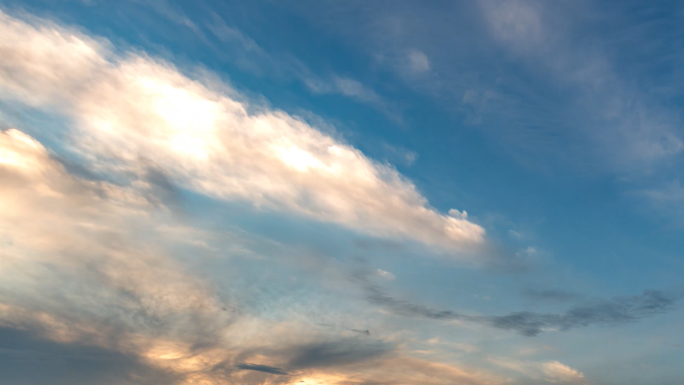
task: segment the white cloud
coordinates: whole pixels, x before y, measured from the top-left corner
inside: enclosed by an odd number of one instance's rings
[[[425,72],[430,69],[430,64],[429,60],[425,54],[421,51],[413,50],[408,54],[409,66],[412,71],[418,73]]]
[[[266,209],[286,211],[318,220],[337,224],[375,236],[412,239],[443,250],[471,250],[484,242],[485,229],[465,219],[465,215],[443,215],[432,208],[414,186],[393,168],[368,159],[358,150],[318,131],[300,119],[276,110],[259,110],[218,89],[228,87],[190,79],[169,64],[143,56],[129,55],[116,57],[106,48],[106,44],[53,25],[38,28],[1,14],[0,34],[14,37],[0,42],[0,84],[10,96],[28,102],[59,107],[76,122],[72,137],[77,147],[102,170],[142,173],[150,160],[163,168],[176,183],[216,198],[245,201]]]
[[[45,21],[40,30],[0,12],[0,30],[4,39],[0,44],[0,96],[19,98],[24,102],[36,105],[61,98],[62,96],[71,94],[96,72],[106,64],[108,51],[106,42],[98,41],[74,31],[60,34],[60,28]]]
[[[393,280],[397,278],[392,273],[379,269],[378,268],[377,273],[378,275],[383,278],[387,280]]]
[[[526,247],[528,248],[516,252],[516,256],[522,257],[524,256],[529,257],[533,257],[537,255],[538,255],[538,251],[536,247],[530,246]]]
[[[512,370],[521,373],[530,378],[563,385],[584,385],[587,383],[583,373],[557,361],[538,362],[530,361],[524,361],[502,358],[490,358],[488,360],[498,366]]]
[[[546,362],[542,364],[543,371],[547,378],[547,381],[554,383],[571,384],[581,384],[585,383],[584,374],[557,361],[552,361],[550,362]]]

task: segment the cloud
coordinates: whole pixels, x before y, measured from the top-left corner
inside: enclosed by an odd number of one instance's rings
[[[0,29],[8,39],[0,45],[2,52],[2,63],[0,67],[0,94],[5,98],[16,98],[31,105],[36,106],[77,92],[78,88],[107,63],[108,42],[93,39],[75,31],[64,33],[51,33],[51,31],[59,31],[59,27],[41,19],[43,29],[39,30],[22,21],[13,18],[0,11]]]
[[[141,179],[132,186],[119,186],[106,182],[80,179],[71,175],[35,140],[15,129],[0,133],[0,179],[4,188],[0,191],[0,229],[4,242],[0,256],[0,327],[29,331],[33,336],[69,345],[81,344],[115,351],[162,371],[169,370],[180,375],[191,372],[187,365],[197,358],[191,347],[215,343],[215,333],[229,326],[234,320],[233,315],[220,311],[222,304],[199,278],[186,272],[179,263],[170,257],[166,249],[193,250],[198,256],[202,255],[202,232],[184,227],[175,221],[166,208],[145,198],[151,187]]]
[[[172,374],[146,364],[139,357],[127,355],[115,351],[79,344],[61,343],[43,339],[30,331],[4,328],[0,328],[0,370],[3,374],[3,381],[17,385],[29,385],[43,383],[58,385],[87,384],[98,385],[139,384],[144,385],[163,384],[178,384],[180,379]]]
[[[248,363],[236,364],[236,368],[243,370],[249,370],[267,373],[279,375],[287,375],[288,373],[282,369],[265,365],[252,364]]]
[[[380,150],[390,163],[398,163],[408,167],[412,166],[418,158],[418,154],[415,152],[404,148],[383,143]]]
[[[392,273],[379,269],[378,268],[377,273],[378,275],[384,279],[389,280],[393,280],[397,278]]]
[[[544,32],[542,22],[542,10],[540,6],[530,1],[492,1],[479,1],[485,11],[484,13],[485,17],[494,37],[506,43],[513,44],[516,49],[521,51],[536,48],[544,37]]]
[[[359,82],[353,79],[339,77],[335,77],[331,83],[321,81],[314,79],[308,79],[306,83],[311,90],[316,93],[338,93],[369,103],[382,103],[381,99],[373,90],[369,89]]]
[[[284,80],[293,80],[303,83],[313,94],[335,94],[348,97],[356,101],[373,107],[379,110],[392,120],[400,123],[402,119],[401,112],[373,89],[352,78],[340,76],[335,74],[325,75],[317,74],[300,60],[290,55],[270,53],[261,47],[258,43],[238,29],[227,25],[223,19],[214,13],[212,22],[207,26],[217,38],[224,44],[220,47],[213,48],[221,56],[225,56],[226,44],[232,49],[231,55],[225,57],[242,69],[261,76],[269,76]]]
[[[127,185],[117,185],[104,181],[83,179],[71,174],[37,141],[15,129],[0,133],[0,233],[3,244],[0,254],[0,327],[8,332],[50,342],[36,345],[23,341],[16,347],[7,345],[9,339],[3,338],[3,347],[15,350],[0,352],[22,359],[53,360],[45,346],[57,346],[55,356],[76,373],[59,377],[65,380],[80,379],[92,372],[95,378],[87,383],[107,385],[130,379],[137,383],[190,383],[254,385],[264,383],[264,376],[280,374],[278,368],[289,375],[278,383],[298,384],[322,380],[331,384],[409,381],[413,384],[450,383],[457,380],[467,384],[498,384],[493,376],[448,365],[413,360],[403,355],[395,343],[374,338],[364,332],[364,338],[339,338],[334,331],[323,333],[311,329],[309,321],[260,319],[246,311],[238,313],[223,310],[230,306],[231,290],[218,294],[208,276],[198,277],[172,255],[179,250],[198,261],[216,258],[218,248],[222,257],[230,256],[230,242],[216,246],[208,233],[183,225],[157,196],[165,192],[141,178]],[[16,364],[11,372],[28,379],[37,379]],[[109,364],[87,363],[92,360],[115,360]]]
[[[425,54],[421,51],[413,50],[408,55],[409,66],[412,71],[417,73],[421,73],[430,70],[430,64],[429,60]]]
[[[614,325],[635,322],[639,320],[668,312],[674,309],[674,304],[683,296],[674,292],[667,292],[652,290],[647,290],[641,295],[634,296],[616,297],[610,300],[604,300],[577,306],[570,309],[564,313],[550,314],[542,314],[530,312],[514,312],[503,316],[473,315],[460,313],[449,310],[439,310],[393,297],[387,294],[378,286],[367,282],[363,276],[358,275],[353,279],[362,283],[366,292],[366,297],[370,302],[387,308],[400,315],[426,318],[437,320],[452,320],[470,322],[516,332],[531,337],[546,331],[565,331],[591,325]]]
[[[587,383],[583,373],[572,368],[557,361],[537,362],[498,358],[491,358],[490,356],[489,361],[499,366],[525,374],[527,378],[538,379],[543,379],[545,382],[569,385],[582,385]]]
[[[629,80],[639,76],[643,85],[651,79],[648,73],[651,63],[638,69],[643,73],[624,78],[624,68],[631,65],[606,53],[630,48],[602,36],[587,38],[583,29],[591,30],[593,25],[612,23],[624,16],[617,8],[605,13],[612,17],[610,21],[600,18],[589,20],[583,16],[600,13],[596,10],[583,8],[586,4],[577,3],[577,8],[570,4],[548,3],[531,0],[501,1],[494,0],[481,0],[480,4],[484,21],[493,39],[499,43],[503,51],[513,56],[515,63],[522,65],[545,83],[537,86],[542,93],[544,89],[564,96],[556,102],[543,100],[527,85],[516,84],[511,78],[505,88],[498,86],[500,98],[489,106],[489,113],[510,108],[515,117],[510,116],[507,124],[520,138],[528,126],[540,126],[550,133],[568,136],[561,151],[579,159],[579,155],[571,153],[577,150],[597,158],[607,170],[630,174],[645,174],[655,165],[681,153],[684,148],[680,129],[681,120],[677,112],[664,107],[669,103],[661,99],[651,86],[640,86]],[[550,107],[567,118],[566,123],[545,114]],[[580,141],[581,145],[576,149],[566,144],[571,141]],[[589,144],[598,149],[593,153],[587,150]],[[563,127],[566,132],[557,131],[554,126]],[[654,43],[650,40],[642,43],[649,46]],[[647,36],[634,36],[633,41]],[[643,30],[653,27],[643,25]],[[517,99],[510,94],[520,95]],[[564,111],[574,111],[571,115]]]
[[[493,326],[507,330],[513,330],[527,336],[535,336],[543,331],[552,329],[567,330],[597,324],[611,325],[622,324],[665,313],[673,309],[675,302],[681,297],[671,293],[652,290],[646,290],[642,295],[634,296],[616,297],[612,299],[575,307],[562,314],[539,314],[528,312],[518,312],[503,316],[496,316],[488,318]]]
[[[408,232],[431,234],[430,222],[436,219],[437,233],[414,240],[453,251],[472,245],[441,227],[447,224],[474,230],[478,245],[484,230],[461,217],[451,217],[436,212],[396,170],[367,159],[360,152],[283,113],[244,104],[183,75],[169,65],[139,55],[115,56],[105,48],[108,43],[90,39],[64,28],[36,19],[33,26],[3,15],[0,30],[26,44],[0,41],[0,81],[2,96],[65,115],[73,128],[65,145],[84,168],[75,174],[36,139],[15,128],[0,133],[0,328],[62,346],[65,351],[91,352],[94,358],[120,360],[88,383],[189,383],[253,385],[268,382],[286,384],[407,382],[414,384],[460,383],[478,385],[501,383],[496,376],[461,367],[456,363],[437,363],[410,359],[394,341],[382,339],[358,328],[356,338],[339,338],[335,329],[325,332],[311,328],[312,315],[302,314],[300,297],[291,313],[279,313],[239,302],[245,294],[230,280],[214,282],[209,274],[200,275],[192,267],[211,261],[232,262],[250,242],[227,231],[215,232],[191,226],[179,213],[184,189],[216,198],[251,202],[267,209],[293,212],[365,232],[374,215],[387,215],[371,233],[395,238]],[[353,203],[362,206],[363,226],[343,224]],[[24,348],[4,354],[45,358],[26,349],[28,342],[21,342]],[[72,62],[60,66],[58,51]],[[60,378],[79,380],[81,372]],[[379,211],[373,205],[390,203]],[[353,324],[343,316],[339,324]],[[71,369],[87,372],[80,366]]]
[[[403,119],[400,111],[375,92],[374,90],[353,79],[334,75],[329,79],[325,79],[320,77],[308,76],[303,77],[304,84],[308,87],[310,91],[316,94],[340,94],[351,98],[357,101],[376,107],[384,113],[392,120],[401,124]]]
[[[508,156],[527,167],[553,175],[561,167],[580,173],[612,173],[639,177],[676,161],[684,148],[679,109],[681,55],[672,53],[670,42],[681,40],[681,30],[676,29],[678,14],[671,5],[624,7],[622,3],[570,2],[547,2],[535,0],[482,0],[476,2],[444,4],[438,7],[418,8],[409,2],[396,4],[392,9],[375,4],[355,4],[342,13],[321,5],[291,6],[310,22],[376,59],[378,66],[393,73],[412,90],[424,95],[454,115],[457,120],[476,126]],[[418,73],[411,70],[408,57],[416,46],[429,58],[430,71]],[[652,9],[658,9],[658,18],[652,17]]]
[[[656,187],[651,187],[632,191],[628,195],[644,201],[645,204],[640,205],[649,217],[663,217],[671,221],[676,225],[681,226],[684,210],[684,190],[678,178],[669,182],[663,183]]]
[[[56,26],[37,28],[2,14],[2,34],[23,38],[5,40],[1,49],[6,53],[0,62],[1,83],[9,97],[63,110],[75,123],[72,138],[84,157],[94,159],[100,170],[118,170],[136,174],[144,173],[144,161],[153,161],[174,184],[220,199],[246,201],[265,209],[284,211],[383,237],[405,237],[443,250],[468,251],[483,244],[485,232],[483,228],[463,218],[441,214],[429,206],[415,186],[390,166],[373,161],[354,148],[322,133],[296,117],[250,105],[203,83],[186,77],[168,63],[130,54],[108,60],[106,46]]]
[[[547,381],[554,383],[577,384],[581,384],[585,383],[584,374],[557,361],[542,363],[543,372],[547,377]]]
[[[677,206],[684,202],[684,188],[678,180],[676,180],[669,183],[664,187],[660,189],[652,189],[641,192],[642,194],[653,201],[657,205],[663,207],[668,207]]]
[[[142,6],[146,6],[152,8],[155,12],[177,24],[182,25],[192,30],[196,34],[201,35],[202,33],[198,26],[190,20],[178,6],[166,0],[148,0],[144,1],[138,0],[128,0],[131,2],[136,3]],[[85,0],[89,2],[93,0]]]
[[[371,334],[369,330],[367,329],[362,330],[358,329],[347,329],[353,332],[366,335],[370,335]]]
[[[291,357],[288,363],[288,367],[300,369],[305,368],[322,367],[346,365],[362,362],[368,362],[391,352],[393,349],[391,345],[378,341],[366,342],[356,339],[331,342],[310,344],[301,346],[293,349],[289,349],[288,353]]]

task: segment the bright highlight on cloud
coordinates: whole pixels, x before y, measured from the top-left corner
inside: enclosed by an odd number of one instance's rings
[[[375,383],[389,378],[396,383],[433,384],[459,382],[469,384],[501,384],[501,378],[474,370],[407,357],[392,339],[372,338],[367,330],[317,330],[304,315],[289,319],[271,319],[239,311],[231,302],[242,294],[226,290],[219,294],[211,279],[199,277],[174,256],[180,251],[197,259],[233,254],[231,248],[244,246],[223,232],[218,246],[209,234],[176,218],[149,176],[151,168],[162,170],[174,183],[218,199],[248,202],[265,209],[288,212],[380,237],[405,237],[448,252],[470,250],[484,242],[484,230],[466,219],[460,212],[445,216],[430,208],[414,186],[389,166],[372,161],[357,150],[284,113],[265,109],[256,111],[221,84],[212,86],[187,78],[169,65],[141,55],[116,56],[101,42],[40,20],[33,26],[0,13],[0,33],[11,38],[0,42],[0,86],[3,98],[64,114],[73,124],[69,145],[83,156],[89,168],[105,173],[123,184],[85,179],[69,172],[39,141],[17,129],[0,131],[0,285],[0,329],[24,333],[59,346],[67,355],[83,345],[118,354],[166,376],[164,382],[182,384],[321,384]],[[133,382],[145,381],[125,366],[119,375]]]
[[[402,177],[393,167],[373,161],[356,149],[317,130],[302,120],[282,112],[251,106],[214,79],[191,80],[167,63],[139,55],[116,56],[102,43],[56,26],[37,28],[2,14],[1,34],[15,38],[3,39],[0,83],[12,98],[36,105],[47,105],[58,108],[74,120],[77,128],[72,133],[75,144],[85,156],[95,159],[99,168],[143,174],[150,161],[163,168],[175,182],[187,188],[220,199],[245,201],[266,209],[292,212],[308,218],[336,224],[371,235],[385,237],[405,237],[445,251],[468,251],[484,243],[485,230],[460,215],[444,215],[432,208],[411,182]]]
[[[183,249],[197,258],[214,249],[206,243],[211,237],[202,231],[182,225],[156,197],[153,185],[138,179],[128,188],[101,181],[89,181],[70,174],[40,143],[18,130],[12,129],[0,133],[0,237],[0,329],[31,333],[32,337],[57,343],[66,355],[84,345],[115,352],[165,375],[164,383],[185,384],[327,384],[374,383],[388,379],[397,384],[425,384],[458,383],[481,385],[503,383],[499,377],[473,370],[406,357],[392,342],[355,336],[352,330],[346,336],[317,330],[310,323],[294,320],[274,321],[235,311],[224,296],[220,299],[209,280],[201,279],[172,257],[173,251]],[[138,383],[149,380],[127,372],[129,366],[122,364],[120,376]],[[38,352],[21,352],[27,360]]]

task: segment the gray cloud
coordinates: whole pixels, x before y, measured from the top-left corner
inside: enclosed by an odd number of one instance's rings
[[[486,316],[462,314],[448,310],[438,310],[392,297],[385,293],[376,285],[366,284],[365,288],[367,299],[371,302],[387,308],[400,315],[421,317],[438,320],[458,320],[486,325],[505,330],[514,331],[526,336],[535,336],[545,331],[552,330],[559,330],[563,331],[591,325],[613,325],[633,322],[673,310],[676,302],[682,295],[671,292],[652,290],[645,290],[642,295],[617,297],[607,300],[602,300],[574,307],[564,313],[552,314],[543,314],[523,311],[500,316]]]
[[[61,343],[40,338],[35,331],[0,327],[0,373],[2,373],[3,383],[15,385],[51,384],[58,385],[91,384],[89,385],[148,384],[175,384],[180,382],[181,378],[163,370],[146,365],[137,357],[101,348],[73,343]]]
[[[361,334],[370,335],[370,331],[366,329],[365,330],[355,329],[347,329],[353,332],[355,332]]]
[[[364,362],[384,356],[394,350],[391,345],[380,341],[365,341],[357,339],[347,339],[338,341],[315,343],[287,349],[291,356],[288,367],[297,369],[321,367],[327,367],[345,365]]]
[[[243,370],[248,370],[261,372],[280,375],[287,375],[287,372],[280,368],[264,365],[245,363],[240,364],[236,364],[236,368]]]

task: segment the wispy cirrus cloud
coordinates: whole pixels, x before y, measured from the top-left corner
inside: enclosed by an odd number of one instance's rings
[[[353,279],[363,285],[368,301],[372,303],[386,308],[400,315],[447,321],[464,321],[519,333],[524,336],[533,337],[547,331],[564,331],[592,325],[617,325],[634,322],[668,312],[673,310],[677,301],[681,300],[683,294],[675,290],[665,291],[647,290],[641,295],[617,297],[607,300],[601,300],[579,304],[561,313],[553,313],[545,314],[526,311],[521,311],[503,315],[477,315],[462,313],[450,310],[435,309],[418,303],[411,302],[389,295],[378,286],[367,281],[363,275],[356,274]]]
[[[503,50],[512,55],[514,61],[533,71],[543,71],[547,87],[564,91],[566,108],[578,112],[570,116],[558,106],[549,106],[568,118],[567,122],[556,121],[555,125],[567,131],[555,133],[587,143],[579,150],[596,158],[610,171],[629,174],[645,174],[665,161],[679,155],[684,148],[679,113],[663,106],[669,104],[660,95],[624,77],[624,63],[618,62],[606,52],[617,49],[618,42],[608,40],[587,44],[583,41],[581,27],[585,22],[589,28],[593,23],[580,16],[592,13],[600,14],[599,9],[591,9],[589,4],[577,3],[577,8],[569,5],[553,5],[532,0],[510,1],[484,0],[480,2],[484,20],[494,40],[499,42]],[[535,121],[543,111],[535,110],[535,104],[522,100],[526,104],[520,106],[527,116],[518,116],[520,127],[511,127],[521,132],[524,125],[538,125]],[[487,114],[495,113],[491,108],[511,102],[512,94],[525,94],[512,89],[507,92],[496,92],[498,96],[490,104]],[[552,131],[553,119],[540,129]],[[570,15],[575,23],[567,23],[566,16]]]
[[[213,14],[212,19],[206,26],[218,39],[223,44],[214,48],[218,53],[244,70],[260,76],[265,76],[287,81],[295,81],[299,82],[309,89],[312,93],[321,95],[330,94],[341,95],[352,99],[360,103],[366,104],[379,110],[395,122],[401,123],[403,118],[399,109],[371,88],[365,85],[358,80],[332,73],[326,75],[315,72],[306,64],[291,54],[284,53],[278,54],[269,52],[263,48],[254,40],[235,27],[227,25],[225,21],[217,14]],[[224,54],[227,48],[231,51],[228,55]],[[418,66],[425,66],[423,62]]]
[[[437,7],[415,7],[409,2],[394,2],[391,7],[378,2],[370,4],[357,3],[333,6],[313,2],[289,3],[289,7],[315,25],[337,36],[375,60],[378,68],[394,75],[403,83],[454,114],[458,122],[478,128],[505,153],[530,168],[545,171],[551,165],[569,168],[579,173],[612,173],[632,176],[644,176],[678,159],[684,149],[677,95],[681,93],[682,84],[679,72],[684,56],[678,54],[682,33],[677,23],[682,13],[673,3],[663,2],[653,5],[624,6],[620,4],[578,1],[549,3],[533,0],[500,1],[484,0],[470,3],[454,3]]]

